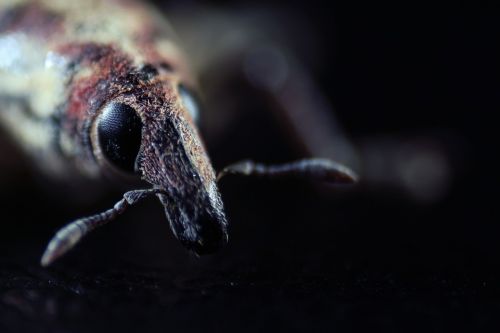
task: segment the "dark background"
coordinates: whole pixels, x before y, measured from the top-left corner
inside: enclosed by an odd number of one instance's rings
[[[41,269],[37,263],[47,241],[56,229],[73,218],[110,207],[119,195],[118,191],[92,205],[70,205],[44,191],[39,179],[24,168],[17,168],[3,185],[0,243],[0,331],[92,332],[113,330],[128,331],[264,331],[282,329],[293,331],[371,330],[389,332],[414,331],[476,330],[491,327],[500,311],[500,226],[497,214],[496,138],[493,96],[498,97],[498,84],[493,82],[494,46],[497,42],[492,5],[460,3],[362,3],[353,1],[331,2],[331,9],[314,2],[291,1],[288,6],[308,19],[321,42],[323,68],[313,75],[335,107],[338,118],[352,138],[368,138],[375,135],[424,135],[443,138],[455,170],[450,189],[439,202],[421,204],[397,193],[359,189],[324,190],[300,181],[268,181],[228,178],[220,186],[232,226],[230,245],[214,256],[198,259],[189,254],[173,239],[158,202],[147,202],[93,235],[53,268]],[[208,146],[216,166],[244,157],[274,161],[298,158],[296,150],[283,138],[273,117],[262,111],[242,120],[227,135],[227,148]],[[216,3],[223,8],[237,7],[240,1]],[[258,100],[246,104],[248,108],[261,106]],[[23,159],[9,150],[4,156]]]

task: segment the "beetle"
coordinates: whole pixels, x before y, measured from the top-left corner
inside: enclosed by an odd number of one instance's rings
[[[76,2],[57,0],[5,0],[0,5],[0,123],[47,173],[72,180],[75,176],[99,180],[102,176],[132,177],[148,183],[150,188],[130,190],[112,208],[102,213],[79,219],[60,229],[49,243],[41,261],[42,266],[48,266],[76,245],[83,237],[96,228],[112,220],[140,201],[153,196],[157,197],[163,206],[173,234],[189,250],[199,255],[215,252],[228,241],[228,224],[217,183],[217,177],[198,131],[199,107],[195,96],[199,86],[169,24],[145,3],[126,0],[112,0]],[[311,158],[280,165],[266,165],[249,161],[239,162],[224,168],[218,178],[228,174],[268,176],[301,176],[331,183],[351,183],[357,180],[356,174],[344,165],[325,158]]]

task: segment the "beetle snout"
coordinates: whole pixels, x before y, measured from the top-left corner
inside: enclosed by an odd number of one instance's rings
[[[214,252],[227,242],[228,234],[228,226],[221,197],[217,187],[215,173],[195,128],[185,118],[168,113],[164,118],[159,117],[146,118],[145,125],[147,134],[143,138],[142,149],[137,160],[137,164],[143,179],[162,192],[157,195],[164,207],[165,213],[174,234],[179,241],[188,249],[200,255]]]
[[[182,240],[183,245],[199,255],[214,253],[226,244],[228,239],[225,220],[221,222],[220,217],[216,217],[211,214],[206,213],[197,217],[198,220],[192,224],[199,226],[199,229],[190,237]]]
[[[193,200],[192,196],[188,201],[175,196],[169,197],[160,193],[159,198],[163,205],[172,230],[174,234],[185,247],[199,255],[209,254],[217,251],[227,243],[228,239],[228,224],[223,210],[218,207],[218,201],[214,206],[211,200]]]

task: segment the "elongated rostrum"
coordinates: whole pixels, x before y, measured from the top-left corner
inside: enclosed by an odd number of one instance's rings
[[[96,0],[78,1],[56,0],[3,0],[0,4],[0,123],[41,168],[53,175],[71,180],[76,174],[93,179],[116,174],[137,177],[150,184],[150,188],[130,191],[108,211],[72,222],[57,233],[49,244],[41,262],[45,267],[74,246],[87,233],[112,219],[139,201],[150,196],[156,196],[162,204],[173,233],[185,247],[197,254],[212,253],[228,241],[228,224],[216,181],[216,176],[197,129],[198,109],[193,93],[199,88],[168,23],[152,8],[140,1],[122,0]],[[277,176],[299,174],[336,183],[350,183],[357,177],[347,168],[329,160],[311,159],[278,166],[266,166],[248,161],[224,168],[224,174],[233,173]]]

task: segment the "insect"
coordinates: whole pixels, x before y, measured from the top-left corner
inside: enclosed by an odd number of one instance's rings
[[[151,8],[139,1],[120,0],[86,1],[40,0],[3,0],[0,7],[0,120],[3,127],[47,173],[73,181],[76,177],[98,180],[105,176],[136,179],[148,184],[147,188],[128,191],[112,208],[102,213],[76,220],[59,230],[49,244],[41,260],[42,266],[48,266],[76,245],[83,237],[96,228],[112,220],[140,201],[150,197],[157,197],[163,205],[167,219],[176,238],[188,249],[199,255],[214,252],[228,241],[228,224],[218,187],[216,174],[207,155],[198,130],[199,107],[194,93],[199,87],[168,23]],[[273,177],[295,175],[335,183],[353,183],[357,177],[349,168],[327,159],[305,159],[282,165],[268,165],[247,161],[228,166],[219,174],[219,178],[226,174],[256,175]]]

